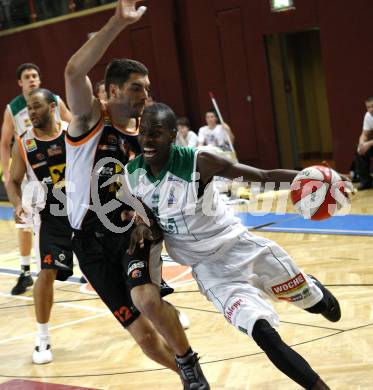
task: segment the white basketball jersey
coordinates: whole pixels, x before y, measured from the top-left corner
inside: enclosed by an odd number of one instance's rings
[[[246,229],[240,224],[240,220],[234,216],[233,212],[226,207],[212,183],[203,188],[198,179],[199,174],[196,170],[198,150],[191,148],[172,146],[169,159],[159,178],[155,178],[141,155],[126,165],[125,179],[131,193],[142,200],[152,211],[163,232],[167,249],[171,257],[184,264],[194,264],[202,260],[206,260],[206,256],[222,249],[236,236]],[[194,254],[188,258],[181,258],[175,253],[181,248]]]

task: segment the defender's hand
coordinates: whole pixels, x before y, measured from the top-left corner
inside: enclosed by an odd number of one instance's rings
[[[132,232],[128,252],[131,256],[133,254],[138,244],[140,248],[140,249],[144,248],[144,241],[145,239],[150,241],[154,241],[153,235],[151,229],[147,226],[143,224],[139,224],[141,225],[136,226]]]
[[[134,23],[141,19],[147,8],[144,5],[136,9],[136,4],[141,0],[118,0],[115,15],[116,18],[127,25],[133,24]]]

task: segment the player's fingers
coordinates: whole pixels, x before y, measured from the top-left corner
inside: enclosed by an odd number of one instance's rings
[[[139,20],[145,13],[147,9],[145,6],[142,6],[138,8],[136,12],[136,19]]]
[[[132,234],[131,237],[129,246],[128,251],[127,249],[128,254],[132,255],[133,254],[136,247],[138,241],[136,235],[137,234]]]

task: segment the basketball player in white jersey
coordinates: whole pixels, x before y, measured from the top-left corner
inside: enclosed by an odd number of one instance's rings
[[[251,234],[224,204],[215,188],[212,180],[215,175],[229,179],[243,177],[244,182],[274,182],[277,186],[283,182],[291,182],[296,175],[296,171],[278,169],[266,171],[240,164],[214,154],[196,149],[177,146],[173,144],[176,134],[176,116],[167,105],[156,103],[145,109],[140,123],[139,140],[142,154],[127,164],[123,178],[125,184],[122,189],[143,202],[153,214],[163,232],[164,239],[168,253],[173,260],[181,264],[190,266],[201,292],[207,297],[232,325],[242,332],[252,337],[273,363],[284,373],[304,388],[324,390],[329,388],[303,358],[283,342],[273,327],[279,324],[279,317],[265,297],[287,302],[313,313],[319,313],[332,322],[340,320],[341,313],[337,299],[316,279],[302,272],[284,250],[273,241]],[[150,229],[144,225],[138,225],[132,234],[130,252],[139,244],[144,246],[144,237],[151,237]]]
[[[5,110],[3,123],[1,131],[0,152],[1,162],[5,187],[7,186],[9,179],[10,152],[13,139],[15,135],[20,135],[26,131],[32,129],[32,124],[28,114],[26,101],[29,93],[34,89],[39,88],[41,81],[41,76],[39,67],[32,63],[24,63],[18,67],[16,73],[18,84],[22,89],[22,93],[11,101],[7,106]],[[24,293],[27,287],[31,286],[33,282],[30,271],[30,267],[32,240],[32,223],[30,220],[22,225],[17,223],[20,255],[21,273],[16,284],[11,291],[12,296]],[[63,120],[69,122],[72,116],[64,103],[58,96],[53,95],[57,105],[55,112],[57,122]]]
[[[105,86],[108,100],[105,105],[93,96],[92,85],[87,75],[104,54],[109,46],[124,28],[140,19],[147,7],[136,8],[137,0],[118,0],[114,14],[104,26],[71,57],[65,69],[66,96],[73,115],[66,139],[66,192],[71,201],[67,202],[71,226],[74,230],[73,247],[83,273],[118,321],[128,330],[147,356],[180,374],[185,390],[208,390],[209,386],[200,367],[197,355],[192,350],[174,308],[160,298],[160,272],[153,273],[148,261],[149,257],[160,264],[161,245],[149,246],[130,257],[127,252],[130,235],[128,223],[120,220],[123,209],[110,207],[115,201],[118,188],[116,180],[122,168],[114,160],[126,163],[140,151],[137,139],[139,118],[144,108],[150,86],[147,67],[137,61],[126,59],[113,60],[108,64],[105,74]]]
[[[38,277],[35,283],[33,291],[37,326],[37,335],[32,359],[35,364],[44,364],[52,361],[51,343],[49,333],[49,322],[53,301],[53,285],[55,279],[63,281],[72,275],[73,258],[72,249],[72,230],[68,221],[67,214],[57,215],[55,207],[62,211],[66,208],[53,194],[54,190],[64,191],[64,175],[66,162],[65,135],[68,123],[61,121],[56,123],[55,114],[56,105],[54,95],[48,90],[40,88],[31,91],[28,98],[27,107],[33,128],[16,137],[16,141],[13,147],[11,170],[7,189],[9,198],[15,208],[15,221],[20,224],[24,223],[23,216],[27,212],[33,216],[35,236],[35,251],[38,268]],[[27,184],[21,188],[25,173],[27,177]]]

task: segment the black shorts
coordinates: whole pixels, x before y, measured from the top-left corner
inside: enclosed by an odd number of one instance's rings
[[[130,289],[136,286],[154,282],[156,284],[160,285],[160,257],[158,252],[148,244],[142,251],[136,251],[131,257],[127,254],[130,238],[130,231],[124,234],[74,231],[73,244],[74,251],[78,258],[80,268],[99,296],[121,324],[126,327],[139,317],[140,313],[134,305],[131,298]],[[158,264],[153,265],[154,270],[149,270],[149,256],[154,253],[154,257],[158,256]]]
[[[73,274],[73,262],[72,239],[72,231],[67,217],[57,217],[46,214],[40,216],[40,224],[35,226],[35,248],[38,252],[39,269],[57,269],[57,274],[56,279],[63,281],[65,280]]]

